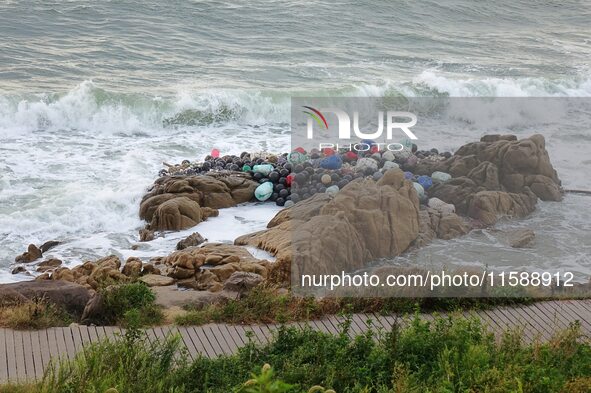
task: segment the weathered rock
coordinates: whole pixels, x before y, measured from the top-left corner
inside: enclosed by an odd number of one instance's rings
[[[178,250],[182,250],[188,247],[195,246],[197,246],[201,244],[206,241],[197,231],[186,238],[182,240],[177,243],[176,248]]]
[[[54,258],[40,262],[37,266],[37,272],[45,272],[49,270],[52,270],[62,265],[62,261],[58,259]]]
[[[144,282],[146,284],[150,287],[161,286],[167,286],[172,285],[176,282],[175,281],[174,279],[170,277],[153,274],[147,274],[141,277],[140,276],[140,281]]]
[[[447,203],[454,204],[457,213],[467,215],[470,199],[473,195],[480,191],[487,191],[484,187],[479,186],[472,180],[466,177],[461,177],[457,178],[454,178],[447,182],[434,185],[428,191],[429,196],[433,198],[437,198]]]
[[[42,257],[42,251],[33,244],[30,244],[26,252],[20,255],[15,258],[15,262],[23,263],[27,263],[32,262]]]
[[[403,173],[398,169],[393,169],[386,172],[379,181],[365,180],[351,182],[346,186],[332,199],[309,202],[306,211],[318,213],[305,218],[297,214],[300,203],[288,209],[289,215],[294,218],[287,221],[285,212],[268,230],[237,238],[235,243],[254,245],[274,253],[278,258],[269,274],[273,275],[278,263],[282,270],[287,268],[289,259],[295,275],[304,271],[308,274],[322,274],[334,272],[352,271],[364,266],[366,262],[378,258],[398,255],[406,250],[418,234],[418,197],[411,182],[405,181]]]
[[[13,302],[32,301],[36,299],[44,299],[52,303],[62,307],[66,310],[76,315],[81,315],[88,301],[90,300],[92,292],[85,287],[72,283],[64,281],[42,280],[35,280],[8,284],[4,284],[0,285],[0,299],[5,304]]]
[[[44,243],[43,243],[39,248],[42,253],[44,253],[60,244],[60,242],[58,241],[48,241]]]
[[[378,164],[376,160],[369,158],[361,158],[357,161],[357,165],[354,168],[356,172],[370,170],[374,172],[378,170]]]
[[[243,294],[248,292],[258,285],[263,282],[264,278],[260,274],[237,271],[237,272],[232,273],[230,277],[224,282],[223,287],[224,290],[236,292]]]
[[[468,173],[467,177],[474,181],[478,186],[482,186],[487,190],[491,191],[502,190],[499,182],[499,176],[498,169],[496,165],[487,161],[482,162]]]
[[[510,235],[510,243],[511,247],[516,248],[521,248],[529,246],[535,239],[535,235],[534,231],[528,229],[519,230],[513,231]]]
[[[143,242],[145,242],[154,240],[155,236],[155,234],[153,230],[145,229],[141,229],[139,232],[140,241]]]
[[[27,271],[26,267],[22,265],[17,265],[19,266],[14,267],[11,272],[12,274],[16,274],[27,273]]]
[[[125,276],[129,277],[133,277],[135,278],[139,277],[142,271],[142,261],[137,258],[131,257],[129,258],[128,258],[124,266],[123,267],[122,272]]]
[[[419,213],[419,234],[414,243],[414,247],[422,247],[430,243],[433,239],[437,238],[447,240],[467,234],[470,231],[471,227],[464,219],[452,212],[443,210],[444,211],[431,208],[421,209]]]
[[[163,231],[168,230],[181,230],[189,228],[199,224],[202,220],[202,216],[201,209],[198,203],[186,197],[180,197],[171,199],[159,205],[154,214],[150,223],[150,228],[154,230],[159,230]]]
[[[143,265],[142,273],[140,274],[145,275],[152,274],[156,275],[160,275],[161,273],[160,269],[156,268],[152,263],[147,263]]]
[[[533,193],[523,194],[508,193],[499,191],[482,191],[477,193],[470,199],[470,203],[468,211],[469,216],[478,220],[487,225],[494,224],[500,216],[523,217],[534,211],[537,199]]]
[[[455,206],[452,204],[448,204],[437,198],[430,198],[428,201],[428,207],[429,207],[438,211],[442,213],[455,213]]]
[[[195,274],[195,270],[193,269],[189,269],[178,266],[174,266],[172,270],[168,275],[173,278],[181,280],[182,279],[186,279],[194,276]]]
[[[69,269],[66,267],[59,267],[54,270],[51,276],[53,281],[54,280],[58,280],[71,282],[75,282],[76,278],[73,271]]]
[[[545,147],[545,138],[541,135],[534,135],[529,138],[518,140],[512,136],[484,138],[480,142],[470,143],[463,146],[456,152],[456,156],[466,157],[473,156],[480,162],[488,161],[498,168],[501,190],[516,193],[525,193],[525,187],[529,187],[540,199],[558,201],[562,199],[562,194],[560,188],[560,181],[555,170],[551,165],[548,153]]]
[[[445,240],[451,239],[467,234],[471,228],[469,224],[467,223],[460,217],[454,213],[448,212],[438,212],[440,215],[436,232],[438,238]]]
[[[251,200],[258,183],[250,179],[247,174],[239,173],[234,173],[230,175],[209,175],[174,177],[163,177],[157,180],[152,189],[143,199],[140,208],[140,217],[146,221],[151,222],[159,206],[168,201],[183,197],[192,200],[202,207],[215,209],[231,207]]]

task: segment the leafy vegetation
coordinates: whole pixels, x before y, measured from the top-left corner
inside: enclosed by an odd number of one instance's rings
[[[119,324],[125,326],[129,324],[138,324],[141,326],[146,326],[158,324],[163,321],[163,314],[160,308],[155,305],[155,296],[149,287],[140,282],[107,287],[101,291],[103,298],[103,310],[100,323],[107,324]]]
[[[415,316],[404,329],[396,327],[390,332],[372,331],[352,339],[349,334],[350,321],[343,322],[340,335],[330,335],[305,329],[281,328],[272,342],[264,346],[258,346],[251,342],[234,355],[212,359],[200,358],[190,362],[179,346],[181,341],[175,335],[158,342],[148,342],[136,326],[130,325],[125,336],[117,342],[104,342],[90,347],[74,360],[49,368],[43,380],[35,385],[0,388],[0,392],[49,393],[130,393],[134,392],[161,393],[235,392],[244,393],[313,393],[354,392],[359,393],[450,392],[589,392],[591,388],[591,346],[588,339],[581,336],[578,325],[573,325],[546,343],[524,344],[518,332],[507,332],[499,342],[481,326],[478,320],[458,318],[441,318],[428,323]]]

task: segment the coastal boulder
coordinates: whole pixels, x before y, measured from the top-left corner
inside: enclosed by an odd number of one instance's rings
[[[29,244],[27,251],[20,255],[15,258],[15,262],[20,263],[27,263],[32,262],[42,257],[42,251],[37,247],[33,244]]]
[[[519,217],[523,217],[534,211],[537,200],[537,197],[532,192],[520,194],[502,192],[500,191],[482,191],[477,193],[470,199],[468,211],[469,216],[478,220],[487,225],[491,225],[495,223],[500,216]]]
[[[198,203],[186,197],[178,197],[167,201],[158,206],[152,218],[150,225],[150,229],[163,231],[168,230],[183,230],[194,226],[202,221],[202,216],[201,209]]]
[[[81,315],[88,301],[90,300],[92,293],[88,288],[74,283],[65,281],[43,280],[37,280],[33,281],[29,281],[0,285],[0,301],[4,304],[14,302],[33,301],[37,299],[43,299],[64,308],[67,311],[76,315]]]

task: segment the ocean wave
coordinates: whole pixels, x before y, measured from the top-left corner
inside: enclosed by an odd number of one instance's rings
[[[91,81],[85,81],[66,93],[50,93],[30,95],[8,94],[0,95],[0,137],[16,133],[39,131],[74,131],[113,134],[118,133],[126,134],[160,132],[164,129],[230,123],[254,125],[288,123],[290,118],[290,100],[291,96],[308,97],[482,97],[591,97],[591,78],[583,76],[553,80],[542,78],[457,78],[428,69],[408,82],[383,81],[379,83],[345,86],[338,89],[266,90],[235,90],[223,89],[201,90],[181,89],[173,96],[153,96],[138,94],[125,94],[106,91]]]

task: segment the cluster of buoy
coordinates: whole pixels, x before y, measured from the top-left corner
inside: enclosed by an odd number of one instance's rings
[[[387,150],[382,152],[375,148],[365,152],[339,151],[327,148],[321,150],[313,149],[308,152],[300,147],[291,152],[279,155],[243,152],[239,156],[233,155],[220,156],[219,150],[215,149],[201,163],[193,163],[186,161],[177,166],[168,165],[168,169],[161,171],[160,175],[191,175],[202,174],[212,171],[240,171],[250,174],[253,180],[260,183],[254,194],[258,201],[273,201],[279,206],[289,206],[319,193],[335,194],[353,180],[364,177],[379,180],[388,169],[399,168],[405,171],[405,177],[412,181],[422,203],[427,203],[426,191],[435,183],[449,180],[451,175],[438,171],[429,176],[416,176],[411,172],[419,159],[433,159],[440,160],[452,157],[450,152],[440,153],[435,149],[427,151],[418,151],[417,146],[409,143],[405,149],[395,152]]]

